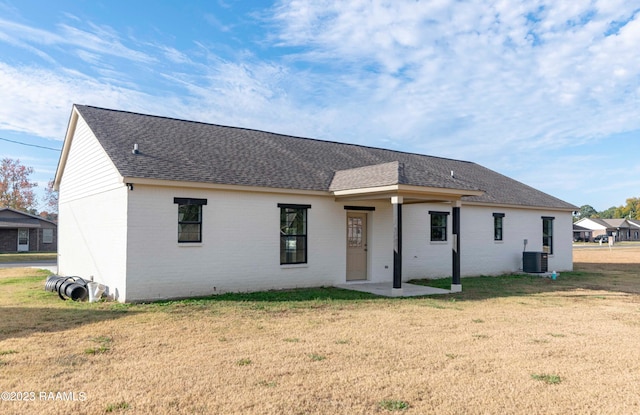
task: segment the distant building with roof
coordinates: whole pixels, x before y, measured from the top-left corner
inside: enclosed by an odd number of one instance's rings
[[[57,225],[55,222],[24,212],[9,208],[0,208],[0,252],[55,252],[57,249]]]
[[[600,235],[604,235],[615,238],[615,241],[636,241],[640,240],[640,220],[624,219],[612,219],[590,218],[584,218],[577,221],[574,225],[590,230],[592,239]]]

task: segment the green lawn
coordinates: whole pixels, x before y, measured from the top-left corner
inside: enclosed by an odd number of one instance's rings
[[[26,252],[24,253],[0,253],[0,263],[21,262],[27,262],[49,260],[57,260],[57,252]]]

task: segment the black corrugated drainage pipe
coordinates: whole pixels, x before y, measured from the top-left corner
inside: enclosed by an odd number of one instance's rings
[[[87,287],[87,281],[79,277],[63,277],[55,275],[50,275],[47,279],[45,285],[45,291],[56,292],[62,300],[71,299],[75,301],[81,301],[86,300],[88,294]]]

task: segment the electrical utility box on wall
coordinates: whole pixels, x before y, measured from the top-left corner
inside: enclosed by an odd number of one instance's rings
[[[523,272],[532,273],[541,273],[548,272],[548,253],[544,252],[523,252]]]

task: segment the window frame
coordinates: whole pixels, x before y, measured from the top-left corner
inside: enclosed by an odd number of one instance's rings
[[[53,242],[53,228],[42,228],[42,243],[45,244],[52,244]]]
[[[542,251],[548,253],[549,255],[553,255],[553,241],[554,237],[553,233],[553,225],[555,217],[546,216],[542,216]],[[548,227],[544,226],[548,223]]]
[[[43,228],[42,231],[42,243],[45,244],[52,244],[53,242],[53,234],[54,236],[53,228]]]
[[[202,232],[203,214],[203,210],[202,206],[207,205],[207,199],[193,198],[182,198],[174,197],[174,204],[178,204],[177,241],[180,244],[193,244],[202,243],[203,237]],[[195,205],[198,209],[198,220],[181,220],[180,217],[182,207],[189,207]],[[197,239],[189,240],[181,240],[183,231],[182,230],[182,225],[198,225]]]
[[[429,211],[430,219],[430,242],[448,242],[448,221],[447,217],[449,216],[450,212],[440,211]],[[444,221],[444,225],[433,224],[436,217],[443,217]],[[434,231],[437,230],[443,235],[443,239],[434,239]]]
[[[312,205],[278,203],[277,205],[280,211],[279,238],[280,253],[279,255],[280,265],[293,265],[308,264],[308,211]],[[302,229],[294,229],[293,220],[287,224],[287,214],[298,214],[302,213]],[[295,248],[291,250],[292,241]],[[299,223],[294,227],[300,227]]]
[[[500,242],[504,241],[504,221],[505,213],[493,213],[494,223],[493,227],[494,229],[494,242]]]

